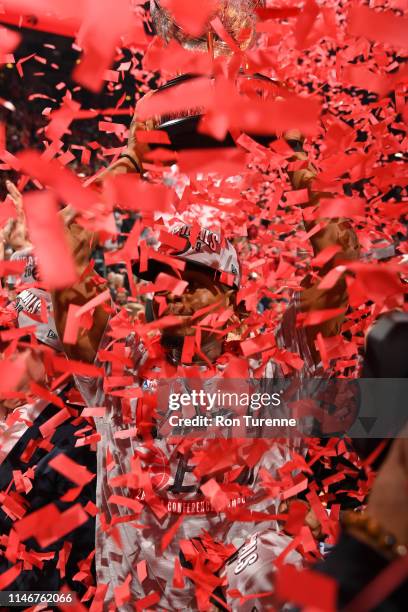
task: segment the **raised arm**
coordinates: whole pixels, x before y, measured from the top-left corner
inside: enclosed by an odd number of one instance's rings
[[[0,260],[4,259],[4,251],[7,246],[11,246],[15,250],[29,245],[25,218],[21,194],[17,188],[11,181],[7,180],[5,184],[8,192],[8,196],[14,204],[16,211],[16,217],[9,219],[1,230],[1,242]]]
[[[97,236],[86,230],[75,222],[75,212],[70,206],[60,213],[63,215],[77,270],[79,280],[75,286],[54,292],[52,296],[56,326],[61,339],[63,339],[67,321],[70,304],[82,306],[101,293],[106,290],[106,283],[95,277],[94,271],[89,268],[92,252],[97,243]],[[104,171],[95,177],[94,185],[102,185],[104,180],[113,175],[127,173],[142,173],[143,157],[149,149],[146,145],[137,142],[137,130],[150,129],[152,125],[138,123],[136,112],[130,129],[128,143],[121,157]],[[66,354],[71,358],[88,362],[93,362],[110,317],[109,310],[104,304],[95,308],[92,327],[88,330],[81,330],[76,345],[65,345]]]
[[[75,286],[56,292],[52,296],[55,322],[60,338],[63,339],[70,304],[84,305],[100,292],[105,289],[105,285],[99,278],[99,283],[94,280],[93,270],[88,270],[92,252],[97,238],[93,233],[86,230],[75,222],[76,212],[68,205],[61,213],[67,232],[67,237],[72,251],[78,274],[79,281]],[[16,249],[30,245],[27,234],[22,195],[13,183],[7,180],[6,184],[8,192],[16,208],[17,216],[8,222],[0,235],[0,258],[4,258],[4,248],[9,245]],[[65,350],[69,357],[90,362],[94,360],[99,343],[107,323],[108,317],[106,310],[100,307],[96,309],[94,316],[94,324],[90,330],[81,332],[76,345],[65,345]]]
[[[315,359],[319,359],[315,344],[316,337],[320,332],[324,338],[340,333],[348,303],[347,285],[343,273],[331,289],[323,290],[318,288],[320,280],[313,283],[308,276],[303,283],[304,287],[301,297],[301,308],[303,312],[310,312],[320,310],[342,308],[344,313],[318,325],[306,327],[308,342]],[[327,263],[321,271],[323,276],[342,261],[350,261],[358,259],[360,254],[360,245],[356,234],[349,220],[342,218],[319,218],[312,221],[304,221],[306,230],[310,231],[319,223],[324,227],[310,238],[315,256],[329,246],[336,245],[340,247],[340,251]],[[302,189],[307,188],[309,192],[309,200],[305,207],[317,206],[322,199],[330,198],[333,194],[318,192],[313,190],[312,182],[317,173],[316,169],[310,164],[305,168],[289,174],[294,189]],[[294,154],[294,159],[307,161],[307,155],[301,151]],[[301,144],[301,138],[297,135],[286,135],[289,141],[295,140]]]
[[[126,146],[118,159],[107,168],[95,177],[95,182],[101,184],[107,177],[118,174],[135,173],[143,174],[143,161],[145,156],[150,150],[147,145],[138,141],[137,134],[138,131],[152,130],[156,126],[152,120],[144,122],[139,121],[137,117],[138,108],[136,109],[129,131],[128,141]],[[146,99],[150,94],[146,94],[142,100]]]
[[[0,228],[0,261],[5,260],[5,252],[7,247],[11,247],[13,251],[30,246],[30,245],[27,235],[27,230],[21,194],[17,188],[12,182],[7,180],[5,183],[8,192],[8,196],[14,204],[16,211],[16,217],[8,220],[5,224],[3,228]],[[2,279],[0,279],[0,286],[2,286]]]
[[[90,265],[92,252],[97,243],[97,236],[86,230],[74,221],[69,213],[66,218],[70,219],[66,223],[67,235],[73,255],[79,280],[74,286],[52,292],[53,311],[57,330],[60,338],[63,340],[67,321],[70,303],[81,307],[106,289],[106,283],[96,276]],[[98,348],[109,319],[109,311],[103,305],[96,307],[93,316],[93,322],[90,329],[80,329],[76,345],[64,344],[64,350],[69,358],[92,363],[95,359]]]

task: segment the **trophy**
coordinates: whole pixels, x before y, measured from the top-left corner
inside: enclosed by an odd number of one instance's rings
[[[151,0],[151,14],[156,33],[167,42],[174,39],[187,49],[198,51],[208,51],[214,55],[225,55],[230,53],[229,47],[216,33],[211,31],[210,22],[205,26],[201,35],[196,37],[190,35],[178,24],[164,5],[165,1]],[[264,6],[264,0],[215,0],[213,17],[218,17],[227,32],[241,49],[245,50],[253,46],[256,40],[257,9]]]
[[[173,39],[188,50],[206,52],[214,58],[232,53],[230,47],[218,35],[213,29],[210,22],[206,26],[201,36],[194,37],[185,32],[182,27],[178,25],[168,10],[160,4],[159,0],[151,0],[151,13],[156,33],[167,42]],[[257,18],[256,9],[264,6],[264,0],[217,0],[213,16],[219,18],[226,32],[242,50],[249,49],[256,42],[256,28]],[[229,132],[223,140],[218,140],[210,135],[200,132],[199,127],[203,114],[196,110],[174,118],[163,118],[157,129],[165,131],[168,135],[171,144],[166,147],[174,150],[235,147],[235,141]],[[277,90],[279,83],[262,74],[249,74],[242,72],[236,77],[236,85],[239,92],[244,94],[265,97],[270,93],[271,89]],[[184,82],[197,76],[193,74],[184,74],[175,78],[158,88],[157,93],[176,87]],[[248,134],[260,144],[266,145],[275,138],[270,135]]]

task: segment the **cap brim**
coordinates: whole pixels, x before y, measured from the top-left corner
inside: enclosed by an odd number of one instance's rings
[[[171,144],[167,147],[177,151],[195,149],[231,148],[236,146],[232,136],[228,133],[223,140],[218,140],[209,135],[198,132],[199,124],[202,118],[202,114],[169,120],[161,124],[158,129],[166,132],[169,138]]]
[[[169,120],[159,125],[157,129],[166,132],[169,138],[171,144],[150,145],[152,149],[159,147],[178,151],[194,149],[212,149],[233,148],[237,146],[230,133],[227,133],[224,139],[219,140],[209,135],[201,133],[198,130],[202,115],[195,115]],[[276,136],[270,135],[250,134],[251,138],[263,146],[268,146],[270,142],[276,140]]]
[[[154,259],[148,259],[147,271],[141,272],[139,266],[140,262],[135,262],[132,267],[132,271],[139,279],[151,282],[155,282],[160,273],[164,273],[174,275],[177,270],[169,265]],[[208,274],[213,275],[214,279],[219,282],[221,272],[198,262],[194,262],[181,259],[189,269],[195,269],[204,270],[208,272]],[[225,289],[236,289],[238,288],[234,283],[234,286],[225,285],[225,283],[219,283],[227,288]]]
[[[147,263],[147,269],[142,272],[140,270],[140,261],[134,262],[132,266],[132,270],[134,275],[138,278],[142,280],[154,282],[160,273],[174,274],[176,270],[169,265],[154,259],[149,259]]]
[[[203,116],[202,114],[195,114],[195,115],[180,117],[174,119],[164,120],[156,129],[165,131],[169,137],[170,144],[150,145],[152,149],[159,147],[178,151],[194,149],[205,149],[232,148],[237,146],[231,134],[227,133],[224,139],[218,140],[210,135],[199,132],[199,126]],[[198,75],[188,73],[177,77],[162,85],[156,92],[161,92],[171,88],[176,87],[187,81],[192,80]],[[264,146],[277,139],[276,134],[271,134],[249,133],[249,136],[258,143]],[[249,77],[248,75],[241,75],[246,79],[261,83],[272,84],[276,83],[267,76],[258,73]]]

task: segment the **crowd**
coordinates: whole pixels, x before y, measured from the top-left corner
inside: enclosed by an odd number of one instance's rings
[[[48,89],[41,86],[41,95],[38,91],[40,76],[29,75],[23,80],[12,65],[11,67],[0,70],[0,87],[2,100],[0,100],[0,122],[7,127],[6,134],[7,151],[15,155],[18,151],[34,148],[41,150],[48,141],[44,129],[50,120],[42,112],[50,104],[52,109],[58,101],[51,96],[55,95],[55,84],[49,84]],[[65,137],[65,149],[71,151],[70,167],[80,176],[85,177],[94,175],[105,163],[104,158],[98,153],[102,147],[111,148],[117,146],[118,142],[115,136],[111,134],[100,134],[98,128],[98,118],[72,122],[69,132]],[[6,197],[5,180],[17,181],[18,173],[13,170],[2,171],[1,198]],[[97,150],[89,149],[89,159],[84,163],[81,159],[84,141],[90,143],[98,141]]]

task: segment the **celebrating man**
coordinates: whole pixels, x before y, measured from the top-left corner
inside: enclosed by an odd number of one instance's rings
[[[216,232],[202,228],[193,236],[191,226],[180,226],[173,233],[175,246],[160,245],[158,258],[149,260],[146,271],[135,270],[141,277],[153,280],[155,293],[148,305],[145,324],[139,326],[140,333],[118,333],[121,319],[110,320],[110,309],[103,305],[95,307],[92,325],[81,331],[76,343],[64,346],[70,358],[105,363],[106,379],[76,377],[77,385],[88,405],[105,409],[104,415],[95,419],[99,437],[97,499],[100,513],[97,519],[96,560],[98,581],[109,588],[107,597],[110,601],[123,583],[129,584],[132,596],[142,598],[153,588],[160,598],[160,604],[171,609],[196,609],[195,593],[192,588],[181,588],[172,581],[180,558],[187,559],[187,566],[182,571],[194,581],[199,562],[183,542],[209,532],[211,537],[238,546],[260,525],[240,520],[240,513],[248,509],[272,516],[276,513],[276,500],[262,493],[262,467],[272,476],[289,460],[294,443],[271,442],[258,451],[255,463],[250,458],[256,447],[253,440],[204,440],[205,431],[199,433],[200,439],[174,437],[163,434],[169,415],[168,407],[156,401],[159,379],[170,379],[169,391],[190,394],[197,384],[208,392],[216,390],[220,378],[231,375],[234,365],[245,363],[240,375],[250,379],[259,363],[255,358],[248,364],[234,352],[227,338],[232,331],[239,333],[242,321],[236,298],[240,283],[240,266],[235,249]],[[296,313],[346,305],[344,280],[332,289],[323,291],[312,285],[296,296],[283,320],[278,338],[281,346],[299,354],[304,361],[303,374],[314,374],[317,364],[313,342],[318,332],[327,335],[338,333],[340,319],[312,327],[306,336],[304,328],[296,328]],[[64,337],[71,304],[84,305],[104,289],[101,284],[93,281],[86,253],[90,256],[89,239],[83,249],[75,248],[81,280],[76,286],[55,293],[53,297],[56,322],[60,337]],[[340,222],[323,231],[317,244],[323,250],[332,239],[342,248],[344,258],[350,257],[346,229]],[[263,376],[273,379],[281,374],[278,364],[270,361]],[[148,582],[141,581],[138,570],[140,562],[147,562]],[[210,472],[204,471],[204,456],[212,457]],[[215,494],[217,490],[226,493],[220,507]],[[149,334],[160,329],[160,342]],[[223,452],[223,461],[216,459]]]
[[[169,380],[167,391],[189,396],[199,387],[207,392],[216,391],[222,377],[247,379],[253,377],[261,362],[255,354],[249,362],[236,352],[230,336],[239,337],[242,332],[242,310],[237,301],[237,291],[241,286],[240,264],[233,245],[216,231],[185,225],[176,226],[159,247],[158,254],[142,265],[136,251],[132,260],[139,261],[134,273],[153,283],[144,321],[111,317],[111,309],[97,300],[91,321],[80,329],[77,340],[64,345],[68,357],[105,365],[105,379],[76,377],[77,385],[89,406],[95,407],[102,412],[95,420],[99,437],[98,454],[96,564],[98,584],[107,591],[106,600],[125,610],[130,599],[149,597],[164,608],[193,610],[205,606],[222,581],[204,563],[192,541],[206,534],[214,546],[216,541],[225,543],[224,558],[231,553],[230,545],[239,546],[253,533],[271,525],[279,504],[279,496],[267,490],[264,480],[266,472],[273,479],[290,457],[290,448],[299,450],[298,442],[287,442],[205,438],[205,429],[191,438],[191,431],[183,428],[176,437],[168,429],[169,407],[158,392],[160,380]],[[346,309],[347,297],[345,279],[341,276],[330,290],[321,290],[311,282],[294,298],[283,319],[277,338],[280,347],[298,354],[304,362],[302,373],[312,375],[317,371],[319,358],[314,342],[318,333],[327,336],[339,333],[343,314],[307,329],[295,326],[298,313],[335,308]],[[68,224],[80,280],[76,285],[53,294],[54,311],[59,335],[64,339],[72,305],[82,306],[103,292],[104,286],[93,278],[89,265],[93,240],[79,231],[74,220]],[[338,251],[326,268],[359,255],[354,233],[344,220],[321,221],[322,228],[313,237],[313,247],[316,255],[330,245],[337,245]],[[141,172],[147,147],[137,140],[137,130],[147,128],[134,120],[128,146],[116,164],[98,177],[100,183],[111,174]],[[208,45],[214,53],[225,44],[211,35],[193,44],[162,10],[158,2],[154,2],[153,11],[158,29],[167,40],[173,36],[188,48]],[[315,172],[309,168],[293,173],[292,180],[295,188],[308,188]],[[269,361],[264,369],[265,389],[281,374],[278,362]],[[240,21],[232,10],[229,33],[239,38],[233,29]],[[190,404],[183,412],[191,416],[198,408]],[[311,201],[316,205],[320,195],[310,193]],[[221,413],[225,407],[215,405],[215,412]]]

